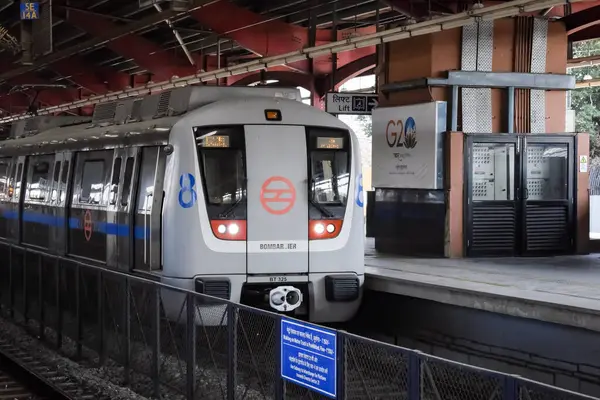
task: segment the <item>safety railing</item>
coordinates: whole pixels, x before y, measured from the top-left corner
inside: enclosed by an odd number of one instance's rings
[[[378,399],[493,400],[582,399],[589,397],[528,380],[450,361],[340,331],[305,323],[279,315],[173,287],[153,281],[9,244],[0,244],[0,301],[4,317],[22,325],[34,335],[81,364],[95,367],[102,366],[103,378],[122,386],[127,386],[143,396],[189,399]]]

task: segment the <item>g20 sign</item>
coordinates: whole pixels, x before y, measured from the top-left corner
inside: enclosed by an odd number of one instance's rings
[[[413,149],[417,144],[417,139],[416,124],[413,117],[408,117],[405,122],[401,119],[397,120],[389,120],[386,129],[386,139],[388,146],[392,148],[397,147],[403,147],[407,149]]]

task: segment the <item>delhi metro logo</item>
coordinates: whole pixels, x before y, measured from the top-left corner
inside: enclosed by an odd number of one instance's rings
[[[407,149],[415,148],[417,144],[416,122],[413,117],[408,117],[404,123],[401,119],[395,121],[391,119],[388,123],[386,129],[386,140],[389,147],[403,147]]]
[[[296,198],[296,191],[291,181],[284,177],[278,176],[274,176],[267,179],[262,185],[260,193],[260,201],[264,209],[268,212],[275,215],[282,215],[288,213],[294,206]]]
[[[84,222],[83,227],[84,225],[84,233],[86,241],[90,241],[92,235],[93,229],[93,224],[91,214],[89,210],[86,210],[84,217]]]

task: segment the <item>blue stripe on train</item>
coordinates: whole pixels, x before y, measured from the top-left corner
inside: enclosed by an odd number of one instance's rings
[[[92,225],[94,231],[108,235],[121,236],[129,236],[130,229],[129,225],[104,222],[97,221],[93,221]],[[31,222],[56,227],[61,227],[64,223],[64,217],[51,216],[47,214],[25,211],[23,214],[23,222]],[[144,239],[148,236],[150,231],[149,226],[145,229],[142,227],[135,227],[134,232],[134,237],[137,239]],[[68,222],[71,229],[82,229],[83,224],[81,219],[71,217]],[[2,217],[9,219],[18,219],[18,213],[14,211],[7,211],[3,210],[1,213]]]

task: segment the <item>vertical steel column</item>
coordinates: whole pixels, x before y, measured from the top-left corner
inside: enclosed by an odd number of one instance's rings
[[[451,117],[447,129],[455,133],[458,129],[458,121],[459,99],[459,87],[454,85],[450,89],[450,111]]]
[[[123,315],[123,327],[125,339],[124,342],[124,382],[126,386],[129,383],[130,377],[130,355],[131,327],[131,288],[129,278],[125,278],[125,305]]]
[[[154,337],[153,344],[152,378],[154,389],[154,396],[160,399],[160,288],[158,285],[150,287],[153,295],[154,314],[152,320],[152,325]]]
[[[274,397],[276,400],[285,399],[285,383],[281,375],[281,371],[282,367],[281,360],[282,356],[281,352],[282,350],[281,345],[276,345],[275,364],[275,372],[276,376],[275,389],[275,393]],[[281,338],[282,317],[276,317],[274,333],[276,338]]]
[[[408,356],[408,400],[421,400],[421,359],[418,354],[414,352],[410,352]]]
[[[187,362],[186,370],[187,374],[186,381],[186,391],[188,399],[193,400],[195,393],[195,371],[196,349],[196,337],[195,314],[195,297],[193,293],[188,293],[186,297],[187,305],[187,319],[186,323],[187,337],[187,351],[186,364]]]
[[[44,286],[43,261],[43,257],[41,253],[38,256],[38,274],[39,280],[38,284],[39,290],[38,296],[39,310],[39,338],[44,341],[45,333],[45,310],[44,303],[45,305]]]
[[[61,349],[62,345],[62,330],[63,312],[62,307],[61,284],[61,280],[62,276],[60,266],[60,259],[57,257],[55,261],[55,274],[56,304],[57,320],[56,329],[57,341],[56,346],[57,350]]]
[[[28,300],[28,296],[27,273],[27,253],[25,250],[23,253],[23,269],[22,273],[23,283],[23,314],[25,325],[28,325],[28,309],[29,305]]]
[[[508,87],[508,96],[507,129],[507,133],[511,134],[514,133],[515,106],[515,87]]]
[[[97,291],[98,291],[97,305],[98,323],[98,347],[99,361],[100,365],[103,365],[105,361],[104,340],[104,303],[103,282],[103,274],[101,270],[99,270],[98,273]]]
[[[341,331],[337,331],[337,338],[336,348],[337,358],[336,363],[337,381],[336,383],[337,387],[336,394],[336,398],[345,399],[346,397],[345,391],[346,387],[346,365],[347,361],[346,352],[346,343],[347,343],[345,334]]]
[[[14,300],[15,296],[14,289],[14,280],[13,257],[13,249],[12,245],[9,245],[9,308],[10,318],[14,320]]]
[[[82,359],[82,341],[83,331],[82,314],[83,312],[81,302],[81,267],[79,264],[75,264],[76,288],[76,301],[77,323],[76,343],[77,349],[77,359]]]
[[[503,393],[502,400],[519,400],[518,386],[517,381],[514,377],[510,376],[505,376],[504,378]]]

